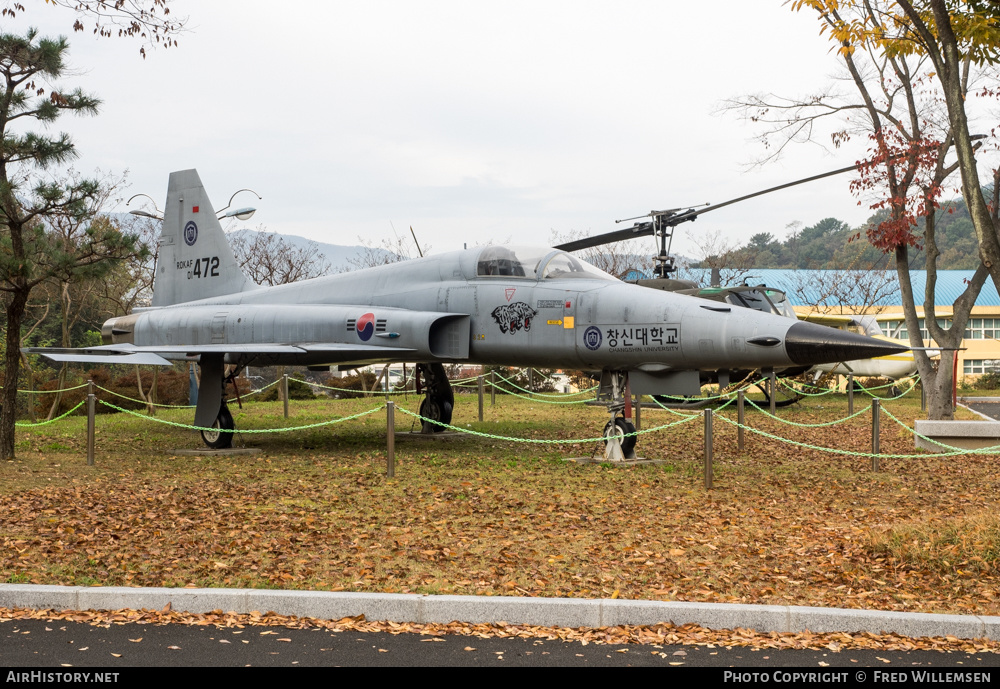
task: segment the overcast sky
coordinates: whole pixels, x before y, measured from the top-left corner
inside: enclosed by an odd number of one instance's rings
[[[789,95],[811,93],[826,84],[838,65],[811,12],[794,13],[780,1],[721,0],[714,3],[545,1],[467,2],[267,2],[255,0],[172,1],[173,14],[190,18],[177,48],[149,50],[141,60],[138,42],[72,34],[72,12],[30,0],[24,16],[2,22],[6,31],[37,25],[44,34],[69,34],[73,74],[62,83],[80,87],[104,100],[97,118],[62,118],[56,128],[71,133],[79,150],[78,170],[129,171],[133,192],[149,193],[162,208],[169,171],[197,167],[217,209],[239,188],[254,188],[264,200],[242,194],[235,202],[260,208],[249,224],[330,243],[355,244],[359,236],[378,241],[411,225],[435,253],[492,240],[547,244],[553,232],[614,230],[614,220],[661,208],[720,201],[855,162],[857,149],[830,153],[810,144],[793,147],[782,162],[749,170],[746,165],[762,154],[751,126],[730,115],[715,114],[724,98],[764,90]],[[849,194],[847,174],[710,213],[680,230],[674,247],[696,256],[693,238],[714,230],[739,243],[762,230],[782,237],[792,220],[810,224],[831,215],[857,225],[870,214]]]

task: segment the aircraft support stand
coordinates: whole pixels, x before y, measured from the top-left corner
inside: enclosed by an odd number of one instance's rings
[[[854,384],[853,375],[848,374],[847,379],[847,384],[848,406],[848,415],[853,415],[854,411]]]

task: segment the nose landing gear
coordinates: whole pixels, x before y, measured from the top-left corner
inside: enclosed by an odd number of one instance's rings
[[[607,407],[610,419],[604,427],[603,436],[605,440],[604,456],[607,461],[617,462],[637,459],[634,450],[637,438],[634,434],[637,430],[630,420],[628,374],[623,372],[603,371],[599,396],[607,398]]]

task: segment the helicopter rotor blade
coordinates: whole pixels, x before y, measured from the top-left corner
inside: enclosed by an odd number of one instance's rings
[[[632,227],[590,237],[586,237],[559,245],[553,248],[569,252],[575,251],[645,236],[651,235],[653,231],[651,222],[637,223]]]
[[[700,209],[693,209],[677,214],[664,220],[664,225],[675,226],[683,222],[692,221],[702,214],[766,194],[809,182],[852,171],[858,169],[858,164],[849,166],[769,188]],[[564,243],[553,248],[565,251],[576,251],[653,234],[655,225],[651,222],[638,223],[631,228],[609,232]]]

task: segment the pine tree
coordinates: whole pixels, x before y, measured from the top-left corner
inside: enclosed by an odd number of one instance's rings
[[[92,216],[101,185],[95,181],[73,176],[58,177],[57,168],[77,156],[72,141],[66,133],[51,136],[25,130],[36,124],[49,125],[65,112],[87,115],[97,114],[99,100],[78,90],[62,91],[55,83],[63,74],[68,46],[66,38],[39,38],[33,28],[23,35],[0,34],[0,294],[5,308],[4,385],[0,411],[0,459],[13,459],[16,401],[20,364],[21,325],[31,290],[50,277],[75,278],[97,278],[112,267],[111,260],[123,258],[135,251],[135,238],[121,233],[114,225],[93,223],[73,246],[57,241],[47,227],[53,217],[63,216],[81,219]]]

